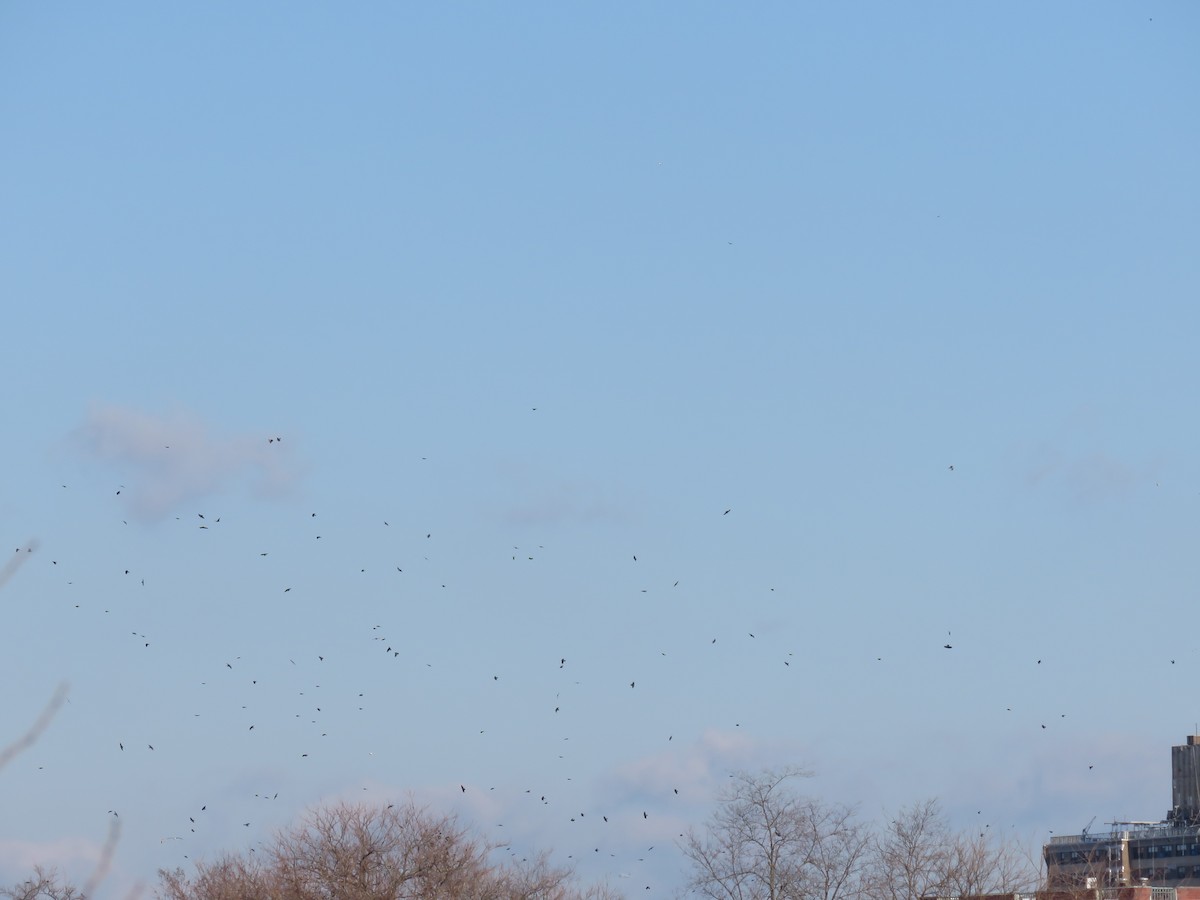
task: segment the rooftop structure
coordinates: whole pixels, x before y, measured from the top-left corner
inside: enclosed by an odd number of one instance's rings
[[[1163,820],[1157,822],[1139,821],[1109,823],[1111,831],[1054,837],[1042,847],[1051,889],[1093,888],[1122,888],[1140,886],[1171,887],[1200,887],[1200,735],[1190,735],[1185,744],[1172,747],[1172,806]]]
[[[1145,885],[1126,887],[1092,888],[1067,890],[1043,890],[1032,892],[988,894],[967,898],[963,897],[945,898],[922,898],[922,900],[1200,900],[1200,887],[1158,887]]]

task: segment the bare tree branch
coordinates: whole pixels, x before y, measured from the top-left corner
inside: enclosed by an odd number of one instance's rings
[[[887,823],[872,841],[865,890],[867,900],[914,900],[934,896],[972,896],[991,893],[1014,893],[1028,888],[1037,883],[1037,874],[1026,852],[1018,844],[983,833],[952,832],[936,800],[927,800],[904,809]]]
[[[571,870],[552,865],[544,853],[522,864],[496,865],[488,861],[493,846],[471,835],[454,816],[438,815],[410,803],[382,808],[343,803],[311,810],[296,826],[279,833],[263,853],[253,857],[229,855],[197,864],[191,877],[180,870],[160,872],[159,897],[163,900],[463,900],[606,900],[614,895],[602,888],[583,894],[573,887]]]
[[[853,807],[829,804],[795,794],[788,783],[809,773],[793,768],[756,774],[739,773],[720,799],[720,804],[703,835],[690,830],[680,846],[694,869],[688,888],[711,900],[850,900],[862,893],[862,860],[868,846],[867,831],[856,821]]]
[[[0,889],[0,898],[7,900],[84,900],[85,895],[71,885],[60,883],[58,872],[36,865],[33,877],[16,885]]]
[[[111,864],[120,836],[120,821],[114,817],[110,822],[107,836],[98,860],[82,891],[84,897],[90,898],[109,871]]]
[[[66,682],[61,682],[38,717],[26,733],[2,749],[0,749],[0,770],[20,753],[35,743],[43,732],[48,726],[67,697],[69,686]]]

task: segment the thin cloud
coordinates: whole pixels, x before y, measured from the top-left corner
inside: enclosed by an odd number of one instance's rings
[[[86,456],[118,470],[122,486],[120,496],[135,517],[144,521],[157,521],[183,504],[228,491],[247,488],[254,495],[270,497],[286,493],[299,477],[288,445],[269,434],[217,436],[204,421],[189,413],[158,416],[119,406],[94,407],[84,424],[74,434],[75,442]]]
[[[733,772],[764,767],[778,762],[781,748],[762,744],[743,734],[710,729],[693,742],[681,744],[658,753],[631,761],[619,767],[605,779],[604,792],[624,803],[659,797],[678,789],[689,798],[713,796]]]
[[[81,837],[70,837],[46,841],[34,841],[11,839],[0,839],[0,868],[26,876],[38,865],[46,868],[71,869],[78,868],[81,863],[94,865],[101,860],[103,850],[101,842]]]
[[[599,522],[626,522],[632,519],[631,505],[620,497],[614,488],[585,479],[572,479],[548,483],[525,465],[506,464],[499,468],[500,482],[512,498],[499,509],[498,517],[513,525],[541,527],[572,523],[587,524]]]
[[[1025,483],[1032,488],[1052,486],[1062,490],[1074,503],[1089,504],[1101,502],[1125,495],[1139,484],[1150,480],[1150,476],[1125,462],[1099,451],[1084,455],[1069,456],[1049,447],[1043,447],[1027,465],[1025,471]]]
[[[584,523],[600,521],[626,521],[630,516],[618,507],[601,500],[579,496],[568,486],[563,486],[557,491],[551,491],[508,509],[504,516],[511,524],[531,526],[550,526],[572,521]]]

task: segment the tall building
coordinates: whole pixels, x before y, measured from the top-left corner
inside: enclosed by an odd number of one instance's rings
[[[1176,824],[1187,825],[1200,824],[1200,736],[1192,735],[1187,738],[1187,744],[1172,747],[1172,809],[1168,814],[1168,819]]]
[[[1200,886],[1200,735],[1190,735],[1185,744],[1172,747],[1172,807],[1162,821],[1111,822],[1106,832],[1054,837],[1042,848],[1050,888],[1154,886],[1170,887]]]

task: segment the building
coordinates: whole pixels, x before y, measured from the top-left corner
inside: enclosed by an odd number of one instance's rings
[[[1063,890],[1064,891],[1045,890],[1033,892],[989,894],[968,898],[942,898],[942,900],[1200,900],[1200,886],[1167,887],[1163,886],[1137,885],[1137,886]],[[934,900],[934,898],[922,898],[922,900]]]
[[[1042,849],[1050,889],[1094,888],[1119,888],[1141,886],[1172,887],[1200,887],[1200,735],[1190,735],[1185,744],[1172,747],[1172,806],[1164,820],[1156,822],[1111,822],[1109,831],[1052,838]]]

